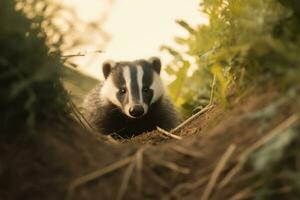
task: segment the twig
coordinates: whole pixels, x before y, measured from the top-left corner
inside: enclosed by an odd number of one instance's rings
[[[142,188],[142,175],[143,159],[143,154],[144,150],[149,146],[145,145],[140,148],[141,149],[137,151],[136,156],[136,168],[137,174],[136,178],[137,177],[136,181],[137,183],[137,188],[140,195]]]
[[[182,138],[182,137],[175,135],[159,127],[157,127],[157,130],[161,133],[170,137],[177,140],[181,140]]]
[[[197,188],[204,184],[209,178],[209,176],[204,176],[206,177],[201,177],[201,178],[194,182],[189,182],[178,185],[170,192],[169,196],[164,197],[163,199],[165,200],[172,199],[172,197],[177,197],[181,194],[180,193],[184,192],[184,189],[186,192],[191,191],[192,191]]]
[[[180,124],[174,129],[169,132],[172,133],[173,133],[178,131],[186,125],[196,118],[200,116],[207,111],[213,107],[213,105],[209,105],[207,106],[195,114],[190,117]]]
[[[211,88],[210,97],[209,102],[206,106],[206,107],[212,105],[213,104],[214,94],[216,79],[216,75],[214,75],[213,78],[211,85],[210,84]],[[197,107],[195,107],[197,108],[193,110],[197,110],[203,106],[199,106]]]
[[[241,200],[253,198],[256,193],[255,194],[255,189],[259,187],[264,183],[261,182],[255,182],[253,186],[246,188],[236,194],[232,197],[231,196],[230,200]],[[275,191],[271,191],[264,193],[271,196],[271,195],[288,193],[289,192],[292,190],[290,186],[285,186],[280,188]]]
[[[77,57],[81,57],[85,56],[90,53],[103,53],[103,51],[99,50],[96,51],[86,52],[87,51],[81,52],[76,53],[78,54],[73,54],[63,55],[60,57],[65,58]]]
[[[218,188],[222,188],[226,186],[232,179],[243,167],[247,160],[247,158],[251,153],[257,149],[262,146],[276,136],[280,134],[286,129],[291,126],[298,120],[298,116],[294,114],[294,115],[291,116],[286,120],[273,129],[262,138],[252,145],[242,153],[241,153],[239,157],[239,161],[235,167],[228,173],[220,183]]]
[[[236,166],[232,168],[233,169],[228,172],[228,173],[219,184],[218,188],[220,189],[225,187],[232,179],[239,171],[243,168],[245,160],[244,162],[244,160],[240,162],[236,165]]]
[[[216,74],[215,76],[214,74],[213,79],[211,86],[211,89],[210,100],[208,105],[212,105],[214,96],[214,92],[216,79]]]
[[[74,180],[70,185],[68,191],[67,199],[71,199],[70,198],[73,194],[76,188],[91,181],[101,177],[104,175],[114,171],[123,167],[130,163],[134,158],[134,156],[129,156],[108,166],[104,168],[99,169],[93,172],[81,177]]]
[[[155,179],[153,180],[155,181],[161,186],[165,188],[170,189],[170,187],[167,181],[166,181],[160,176],[154,172],[151,174],[151,178]]]
[[[73,110],[73,114],[74,114],[76,119],[77,119],[79,124],[85,129],[89,131],[89,133],[93,134],[94,138],[95,136],[97,140],[101,141],[106,140],[111,143],[115,144],[118,143],[118,142],[111,137],[104,137],[96,130],[94,128],[88,121],[85,117],[79,110],[73,101],[70,101],[71,107]]]
[[[80,53],[76,54],[63,55],[60,57],[65,58],[77,57],[81,57],[86,56],[86,54]]]
[[[132,175],[135,165],[135,164],[133,161],[127,168],[124,174],[122,182],[120,188],[118,195],[116,199],[118,200],[122,200],[127,189],[129,182],[130,178]]]
[[[273,129],[267,134],[262,138],[252,145],[247,149],[240,155],[240,159],[246,159],[250,153],[262,146],[276,136],[280,134],[286,129],[291,126],[298,120],[298,116],[295,114],[289,117],[289,118]]]
[[[112,137],[111,135],[107,135],[106,137],[107,141],[111,144],[118,144],[121,142],[119,142]]]
[[[74,113],[82,126],[84,126],[85,129],[88,129],[89,127],[90,131],[94,132],[95,131],[91,124],[88,121],[79,110],[73,101],[70,101],[71,106],[74,110]],[[87,124],[88,128],[86,126]]]
[[[149,146],[145,145],[140,148],[140,149],[136,151],[135,155],[132,161],[133,161],[127,168],[127,169],[124,174],[124,175],[119,192],[117,198],[117,200],[121,200],[123,197],[128,187],[129,181],[135,167],[136,167],[137,173],[137,185],[139,193],[141,190],[141,175],[143,158],[143,154],[144,150]]]
[[[248,198],[253,197],[253,189],[251,188],[247,188],[239,192],[229,199],[232,200],[237,200],[250,199]]]
[[[233,153],[236,148],[236,146],[232,144],[232,145],[229,146],[226,151],[221,158],[213,172],[207,185],[201,198],[201,200],[208,200],[216,184],[219,177],[219,176],[223,170],[228,161],[230,157]]]
[[[181,146],[177,145],[173,146],[171,148],[179,153],[193,157],[200,158],[205,156],[200,152],[191,151],[186,149]]]
[[[153,160],[153,161],[173,171],[174,171],[184,174],[188,174],[190,173],[190,169],[185,167],[178,166],[178,165],[172,162],[167,161],[156,158],[154,159]]]
[[[257,182],[253,184],[251,184],[253,185],[240,191],[230,198],[230,200],[239,200],[248,199],[254,196],[254,190],[262,185],[262,182]]]
[[[69,102],[72,109],[73,113],[74,114],[76,119],[77,119],[79,124],[85,129],[87,129],[86,125],[85,124],[81,119],[79,112],[77,109],[76,105],[74,104],[72,100],[69,101],[71,102]]]

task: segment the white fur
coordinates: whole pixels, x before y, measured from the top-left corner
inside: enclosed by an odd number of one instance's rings
[[[154,72],[152,85],[150,87],[153,91],[153,96],[151,102],[151,104],[155,103],[162,95],[164,95],[165,92],[163,84],[161,79],[159,75],[155,72]]]
[[[144,72],[142,68],[142,66],[137,66],[137,78],[139,91],[140,101],[139,103],[143,106],[144,110],[144,114],[146,114],[148,111],[148,105],[144,103],[142,91],[143,87],[143,78]]]
[[[130,83],[131,85],[131,80],[129,67],[124,67],[123,70],[123,76],[125,80],[126,87],[128,94],[127,93],[128,97],[128,102],[124,107],[124,111],[127,116],[132,117],[129,112],[130,109],[133,104],[132,99],[131,90]]]
[[[111,76],[108,76],[106,80],[104,82],[102,88],[101,86],[100,94],[100,98],[102,98],[104,100],[108,100],[112,103],[120,107],[121,107],[121,104],[117,98],[117,93],[119,89],[114,85],[113,81]]]
[[[125,80],[126,87],[128,94],[128,104],[131,105],[132,103],[131,87],[130,86],[131,82],[130,73],[129,67],[124,67],[123,70],[123,76]],[[130,109],[126,109],[126,113],[127,112],[127,110],[129,115],[129,111],[128,110]],[[126,107],[128,105],[125,105],[125,109]]]
[[[143,77],[144,73],[142,67],[138,65],[137,68],[137,81],[139,90],[140,102],[141,103],[143,103],[143,99],[142,92],[143,84],[142,80],[143,82]]]

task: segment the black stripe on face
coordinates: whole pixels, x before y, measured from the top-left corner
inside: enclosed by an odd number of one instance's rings
[[[144,88],[148,88],[148,90],[146,93],[144,90],[142,91],[143,101],[145,103],[149,106],[152,99],[154,92],[150,87],[152,85],[153,79],[153,73],[154,73],[152,68],[150,64],[145,61],[141,63],[142,69],[144,73],[143,72],[143,77],[142,81],[143,85]]]
[[[114,85],[118,88],[120,88],[126,85],[125,80],[125,78],[123,76],[123,68],[122,66],[119,66],[115,67],[111,73],[113,74],[112,76]]]
[[[126,84],[125,79],[123,75],[123,66],[119,66],[121,65],[117,66],[116,66],[111,73],[112,73],[113,83],[115,87],[119,89],[119,90],[116,95],[116,96],[118,100],[121,104],[122,105],[126,105],[128,102],[128,95],[124,95],[121,91],[122,88],[126,88]]]
[[[140,100],[140,96],[139,89],[140,91],[142,86],[140,86],[138,85],[138,81],[137,66],[132,65],[129,67],[130,75],[130,86],[132,102],[134,104],[139,104]]]

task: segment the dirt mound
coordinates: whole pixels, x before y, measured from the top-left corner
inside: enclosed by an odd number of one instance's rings
[[[274,91],[269,93],[257,94],[234,103],[230,109],[223,109],[219,106],[213,106],[206,110],[176,131],[169,133],[162,131],[156,131],[139,136],[130,140],[116,141],[91,134],[76,126],[72,130],[52,127],[52,131],[41,131],[44,133],[14,143],[1,146],[1,170],[4,175],[0,183],[1,187],[0,194],[1,199],[200,199],[253,199],[254,191],[267,184],[260,178],[261,174],[254,170],[253,166],[248,163],[248,159],[251,154],[277,136],[286,133],[287,129],[294,126],[297,120],[292,103],[295,99],[291,97],[283,97]],[[272,173],[273,189],[266,195],[271,198],[276,193],[277,197],[290,197],[292,188],[286,186],[287,177],[282,169],[278,170],[275,177]],[[16,149],[12,153],[11,149]]]

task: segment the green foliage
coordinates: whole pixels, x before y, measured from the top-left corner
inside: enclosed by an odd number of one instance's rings
[[[168,74],[178,77],[170,84],[170,91],[177,105],[181,107],[182,111],[185,115],[190,114],[193,109],[203,104],[202,99],[215,98],[205,102],[204,106],[213,100],[226,106],[230,95],[236,94],[253,86],[258,86],[264,89],[273,86],[283,89],[283,94],[281,98],[256,112],[247,114],[246,117],[261,121],[260,133],[264,134],[270,125],[269,119],[279,114],[277,108],[289,99],[297,99],[299,92],[300,56],[300,1],[294,0],[203,0],[201,6],[202,10],[209,18],[209,24],[192,27],[182,21],[177,21],[190,35],[185,38],[176,38],[177,43],[185,47],[186,51],[179,52],[169,47],[164,47],[174,58],[167,68]],[[255,199],[298,199],[300,190],[299,177],[299,127],[295,124],[284,129],[268,142],[251,154],[248,164],[252,166],[253,177],[249,181],[249,185],[260,184],[259,188],[255,189]],[[300,107],[298,101],[295,101],[295,107]],[[186,72],[193,70],[191,75]]]
[[[256,191],[254,199],[260,200],[269,199],[298,199],[299,197],[300,186],[299,181],[299,169],[297,165],[298,158],[299,152],[299,130],[300,126],[296,127],[291,127],[286,130],[277,133],[278,135],[273,138],[266,144],[261,148],[251,154],[250,159],[250,164],[253,166],[256,177],[262,184]],[[283,188],[287,188],[286,192],[279,192]]]
[[[184,114],[191,113],[192,108],[208,104],[207,99],[213,96],[215,100],[227,106],[227,96],[233,93],[235,89],[240,89],[249,85],[259,83],[264,84],[273,82],[283,88],[298,84],[297,78],[300,71],[300,36],[300,2],[296,0],[249,0],[245,1],[241,0],[203,0],[201,4],[202,11],[209,17],[209,25],[200,25],[194,28],[190,26],[184,21],[178,21],[178,24],[184,28],[190,35],[185,38],[176,38],[176,42],[180,45],[185,47],[186,51],[179,52],[169,47],[163,47],[162,49],[168,51],[174,58],[167,68],[168,73],[177,77],[170,85],[170,91],[173,98],[177,105],[181,107]],[[215,78],[215,89],[212,91],[213,79]],[[187,71],[193,71],[192,75],[187,76]]]
[[[60,61],[60,51],[49,55],[49,47],[46,46],[47,41],[45,33],[41,25],[45,20],[42,15],[32,15],[30,21],[22,11],[16,11],[16,3],[22,1],[5,0],[0,1],[0,25],[1,29],[0,36],[0,94],[1,98],[0,103],[1,107],[0,126],[1,138],[12,138],[17,134],[24,134],[28,132],[33,132],[40,126],[49,126],[67,119],[69,111],[67,94],[63,88],[60,81],[60,77],[63,67]],[[26,4],[26,6],[33,6],[33,4]]]
[[[296,130],[294,129],[289,129],[274,138],[267,144],[252,155],[252,163],[254,167],[254,169],[260,173],[270,173],[274,167],[276,167],[278,163],[282,161],[286,152],[285,151],[295,139],[296,138],[298,134]]]

